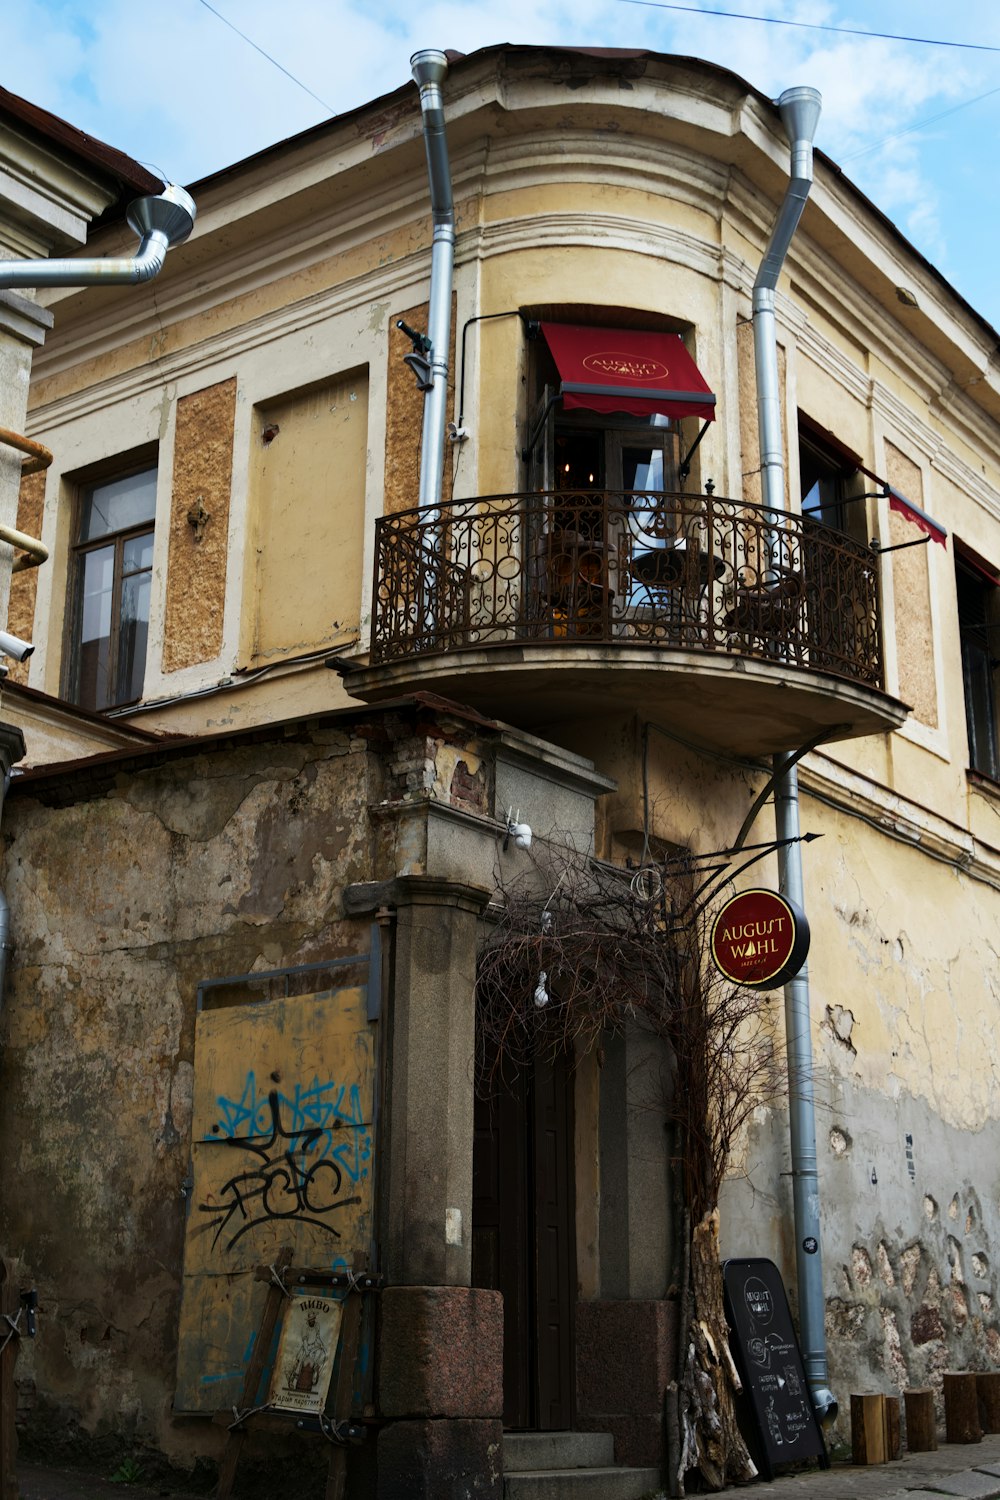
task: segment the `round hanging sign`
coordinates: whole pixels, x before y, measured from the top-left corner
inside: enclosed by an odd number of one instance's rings
[[[711,930],[710,949],[714,964],[727,979],[745,986],[762,989],[778,988],[799,971],[809,950],[810,932],[804,913],[793,903],[776,892],[765,889],[750,889],[728,900],[716,917]]]

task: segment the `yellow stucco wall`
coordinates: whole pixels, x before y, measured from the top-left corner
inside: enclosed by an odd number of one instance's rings
[[[255,665],[283,654],[294,655],[349,638],[358,630],[367,442],[368,376],[360,369],[259,407],[254,415],[251,501],[254,518],[251,547],[252,590],[247,596],[246,654]]]

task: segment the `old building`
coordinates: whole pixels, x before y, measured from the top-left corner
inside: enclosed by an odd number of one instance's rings
[[[54,1423],[82,1443],[114,1432],[181,1465],[218,1456],[225,1431],[205,1419],[238,1403],[266,1289],[253,1275],[287,1245],[297,1265],[377,1268],[387,1283],[366,1314],[354,1412],[371,1430],[355,1478],[380,1496],[498,1494],[511,1429],[611,1433],[626,1495],[652,1489],[664,1460],[663,1389],[676,1372],[676,1172],[661,1102],[672,1084],[662,1045],[628,1024],[575,1057],[537,1060],[487,1106],[475,1103],[475,959],[502,890],[530,866],[529,839],[623,871],[733,848],[754,801],[797,752],[801,863],[812,941],[805,1001],[811,1008],[816,1162],[793,1167],[811,1202],[793,1209],[787,1108],[761,1107],[734,1146],[720,1210],[723,1253],[774,1257],[794,1298],[810,1275],[820,1314],[804,1342],[813,1390],[885,1389],[996,1361],[1000,1105],[993,1050],[1000,787],[992,641],[1000,579],[1000,399],[995,334],[820,152],[802,219],[770,275],[765,254],[788,203],[790,115],[724,69],[651,53],[505,47],[424,63],[423,109],[413,84],[194,185],[198,225],[150,287],[59,289],[41,297],[55,324],[34,356],[28,431],[55,459],[22,483],[18,529],[43,540],[50,560],[13,580],[8,627],[36,647],[4,692],[4,717],[24,726],[28,753],[3,810],[12,941],[3,1029],[4,1244],[46,1309],[39,1338],[19,1360],[26,1435],[39,1443]],[[754,355],[754,314],[776,329],[773,390]],[[751,840],[793,839],[787,811],[765,802]],[[113,214],[92,235],[88,253],[121,255],[129,233]],[[772,850],[739,881],[788,887]],[[812,177],[807,144],[792,130],[792,181]],[[435,198],[433,296],[427,149]]]

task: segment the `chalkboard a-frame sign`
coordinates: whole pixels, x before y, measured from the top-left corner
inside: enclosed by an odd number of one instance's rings
[[[773,1478],[773,1466],[818,1457],[822,1468],[830,1467],[825,1444],[810,1396],[801,1355],[780,1273],[772,1261],[761,1258],[744,1260],[730,1259],[723,1264],[725,1310],[731,1333],[731,1347],[757,1429],[761,1461],[767,1480]]]

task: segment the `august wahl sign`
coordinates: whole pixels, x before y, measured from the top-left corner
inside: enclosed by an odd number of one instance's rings
[[[779,1270],[770,1260],[759,1258],[746,1260],[727,1259],[723,1268],[726,1313],[731,1332],[731,1347],[759,1438],[759,1465],[769,1480],[773,1475],[773,1466],[818,1457],[823,1468],[830,1467],[825,1445],[809,1392],[802,1359]]]
[[[723,906],[713,922],[710,937],[710,955],[717,969],[734,983],[763,990],[779,988],[801,968],[808,953],[810,934],[804,912],[786,897],[768,889],[753,888],[731,897]]]

